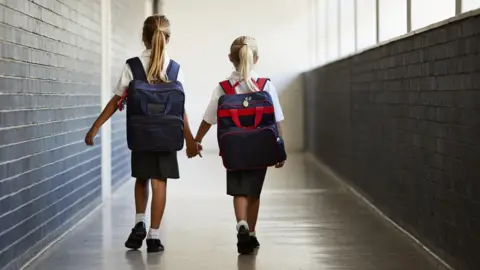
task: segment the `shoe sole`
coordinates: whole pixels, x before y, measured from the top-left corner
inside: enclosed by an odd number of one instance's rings
[[[165,248],[164,247],[160,248],[148,248],[147,246],[147,252],[150,253],[156,253],[164,251]]]
[[[126,247],[130,249],[134,249],[135,250],[141,248],[143,242],[146,237],[146,232],[136,232],[136,233],[131,236],[133,237],[128,237],[130,238],[126,241],[125,246]]]
[[[237,246],[237,250],[239,254],[250,254],[254,252],[254,249],[252,245],[251,244],[250,236],[248,231],[244,231],[246,232],[239,232],[237,235],[237,239],[238,241]]]
[[[258,243],[258,239],[256,244],[253,240],[252,243],[253,241],[253,245],[254,249],[259,249],[260,248],[260,244]]]

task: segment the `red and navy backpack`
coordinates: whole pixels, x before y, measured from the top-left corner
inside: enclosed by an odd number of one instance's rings
[[[263,168],[269,167],[286,160],[286,154],[283,139],[279,136],[272,99],[268,92],[263,91],[269,79],[265,78],[260,78],[253,81],[257,86],[260,91],[242,94],[236,94],[235,89],[238,85],[239,81],[232,86],[229,80],[221,81],[220,85],[226,94],[219,98],[217,114],[218,120],[217,137],[220,150],[220,154],[223,160],[224,167],[228,170],[245,170]]]

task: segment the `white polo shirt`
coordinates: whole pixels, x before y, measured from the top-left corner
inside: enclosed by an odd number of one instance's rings
[[[128,64],[125,64],[123,69],[119,80],[114,90],[114,94],[121,97],[123,93],[133,79],[133,75],[131,70]],[[145,71],[146,73],[147,71],[150,60],[151,50],[149,49],[143,51],[139,57],[141,61]],[[185,80],[183,71],[181,66],[179,72],[177,79],[180,82],[184,85],[184,80]],[[163,67],[165,71],[168,66],[171,59],[166,52],[165,54],[165,59]]]
[[[223,90],[219,84],[214,90],[209,104],[204,114],[204,121],[214,126],[217,122],[217,116],[218,102],[219,98],[225,94]],[[277,122],[283,121],[284,117],[283,113],[275,86],[269,80],[263,90],[267,92],[271,95],[275,114],[275,118]],[[234,71],[229,78],[230,82],[233,86],[236,82],[241,81],[239,85],[235,88],[236,94],[241,94],[251,92],[247,85],[242,80],[240,72]],[[259,76],[254,72],[252,70],[251,74],[252,78],[256,80]]]

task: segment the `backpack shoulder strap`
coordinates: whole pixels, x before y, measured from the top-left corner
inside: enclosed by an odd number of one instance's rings
[[[228,95],[232,95],[236,94],[234,90],[234,88],[231,84],[229,80],[226,80],[219,83],[221,87],[227,96]]]
[[[180,68],[180,65],[176,62],[174,60],[170,60],[166,72],[169,81],[177,81]]]
[[[256,82],[258,87],[260,91],[263,91],[267,83],[270,79],[268,78],[258,78]]]
[[[129,65],[133,75],[134,80],[147,81],[147,77],[142,63],[140,59],[138,57],[134,57],[127,60],[127,64]]]

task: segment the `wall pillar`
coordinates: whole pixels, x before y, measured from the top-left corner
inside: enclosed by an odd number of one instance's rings
[[[164,4],[165,0],[152,0],[154,1],[153,4],[153,12],[156,14],[163,14],[164,10]]]
[[[101,109],[104,108],[112,97],[111,80],[111,4],[111,0],[101,0],[101,24],[102,28],[101,47],[102,52],[101,71]],[[102,167],[101,171],[102,177],[102,202],[110,199],[112,190],[111,157],[111,121],[107,121],[101,128],[101,163]]]

